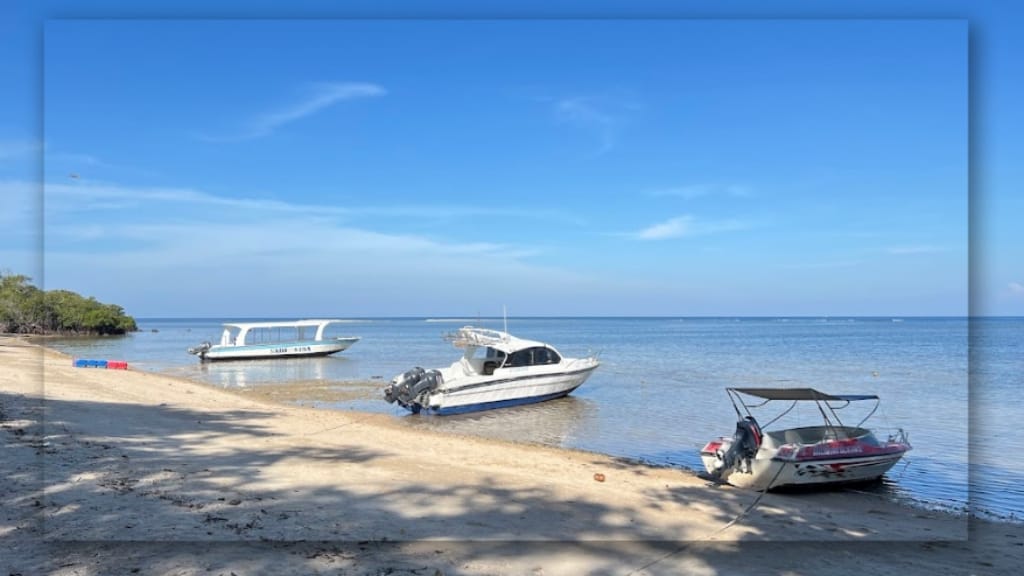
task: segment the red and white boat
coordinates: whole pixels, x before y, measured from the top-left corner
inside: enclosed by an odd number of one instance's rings
[[[762,490],[798,486],[811,486],[876,480],[888,471],[911,447],[906,434],[901,428],[883,442],[862,425],[876,411],[881,399],[875,395],[831,395],[809,388],[726,388],[738,418],[735,434],[731,437],[721,437],[707,443],[701,450],[701,457],[707,471],[713,477],[738,487]],[[771,425],[790,413],[799,403],[813,404],[824,421],[822,425],[793,427],[770,430]],[[837,412],[855,402],[872,400],[876,403],[855,427],[844,425]],[[768,406],[780,406],[779,402],[789,404],[761,428],[751,411]]]

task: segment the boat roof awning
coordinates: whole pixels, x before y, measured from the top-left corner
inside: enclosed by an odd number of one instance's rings
[[[878,395],[850,395],[846,394],[838,395],[824,393],[811,388],[727,388],[733,391],[770,400],[791,400],[795,401],[810,400],[842,401],[879,400]]]
[[[459,348],[488,347],[498,350],[507,354],[511,354],[519,350],[531,347],[551,347],[543,342],[519,338],[511,335],[506,332],[470,326],[466,326],[445,337],[455,346]]]
[[[267,328],[287,328],[316,327],[333,323],[344,323],[344,320],[334,319],[312,319],[308,320],[284,321],[248,322],[236,322],[224,323],[223,326],[244,329]]]

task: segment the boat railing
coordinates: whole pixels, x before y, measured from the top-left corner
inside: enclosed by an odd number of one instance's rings
[[[910,446],[908,435],[903,428],[898,428],[896,432],[888,436],[887,442],[891,444],[892,443],[896,443],[905,444]]]
[[[566,358],[565,366],[568,368],[575,366],[577,364],[589,364],[596,363],[598,360],[596,355],[592,355],[587,357],[579,358]]]
[[[466,326],[454,332],[444,335],[444,339],[450,342],[456,347],[463,348],[471,346],[486,346],[509,341],[509,335],[503,332],[491,329]]]

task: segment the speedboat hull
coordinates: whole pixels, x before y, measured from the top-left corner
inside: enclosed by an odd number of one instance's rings
[[[279,343],[262,345],[226,346],[216,345],[211,347],[201,354],[201,360],[208,361],[245,360],[260,359],[310,357],[325,356],[344,351],[357,341],[356,336],[325,341]]]
[[[854,439],[825,441],[813,444],[786,444],[775,448],[769,436],[750,462],[724,468],[721,455],[728,449],[733,439],[724,437],[709,442],[701,451],[701,458],[707,472],[734,486],[757,490],[766,490],[786,487],[813,486],[867,482],[879,479],[895,465],[911,447],[906,442],[897,440],[881,443],[870,435]]]
[[[418,409],[410,407],[414,412],[419,411],[441,415],[447,415],[500,408],[546,401],[566,396],[582,385],[598,366],[594,364],[578,370],[547,374],[534,374],[517,377],[489,378],[468,378],[462,381],[455,380],[448,382],[445,388],[436,390],[427,396],[426,402],[420,404]]]

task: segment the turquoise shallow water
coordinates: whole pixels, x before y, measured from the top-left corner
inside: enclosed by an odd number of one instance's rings
[[[50,345],[77,357],[127,360],[132,368],[180,376],[218,387],[242,387],[316,380],[344,385],[350,380],[380,380],[379,389],[360,385],[354,399],[320,408],[390,413],[406,425],[587,450],[680,468],[701,469],[698,451],[710,437],[733,432],[734,413],[723,388],[730,386],[811,386],[826,392],[879,394],[883,404],[868,424],[882,437],[900,427],[907,431],[914,448],[876,490],[884,496],[931,508],[1018,522],[1024,521],[1024,439],[1012,431],[1021,416],[1016,392],[1024,388],[1024,319],[887,318],[509,318],[510,333],[549,342],[569,357],[598,352],[603,364],[571,397],[541,404],[449,417],[413,416],[383,400],[382,388],[391,377],[414,366],[437,367],[449,364],[460,355],[440,336],[466,323],[501,329],[502,319],[362,319],[334,328],[335,334],[360,336],[362,340],[345,352],[328,358],[201,364],[185,350],[204,340],[218,341],[222,319],[139,319],[140,332],[117,338],[57,340]]]

